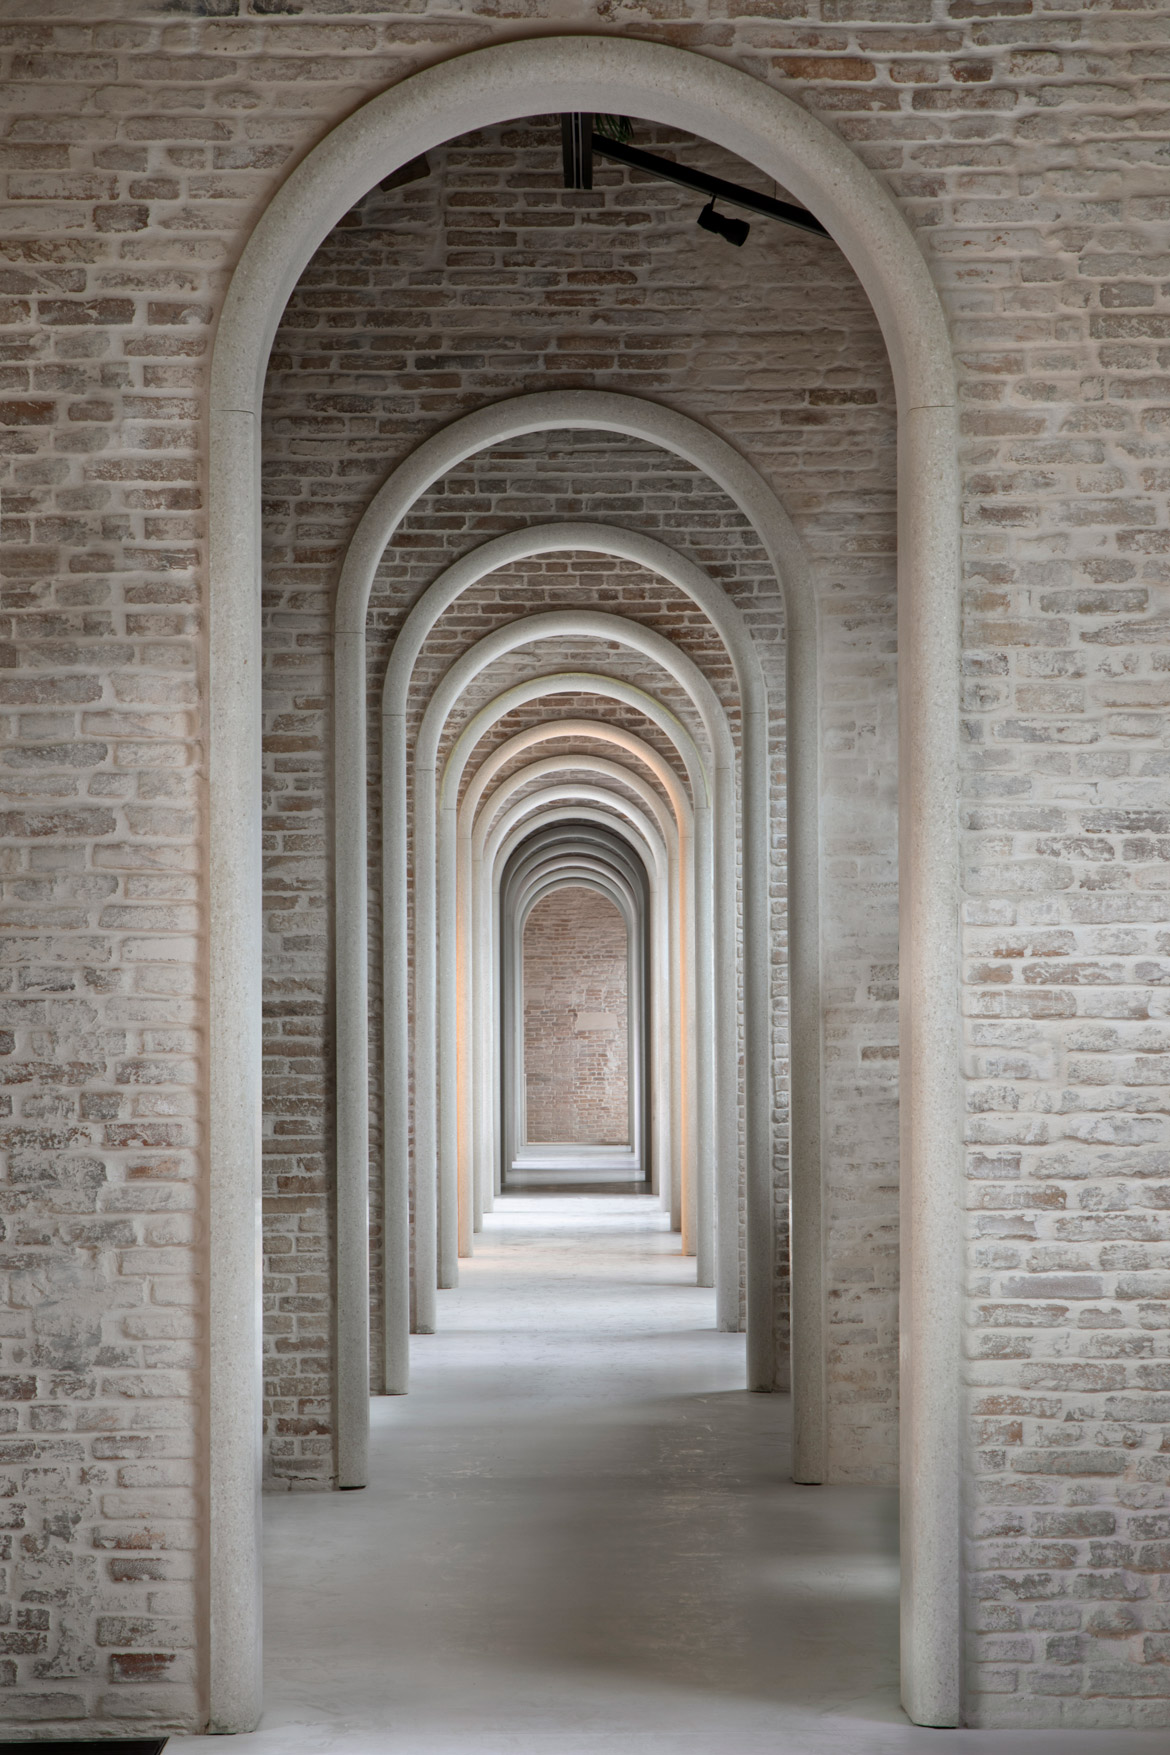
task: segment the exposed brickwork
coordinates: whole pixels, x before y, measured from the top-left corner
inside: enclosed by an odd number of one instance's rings
[[[1160,323],[1142,302],[1157,260],[1138,254],[1141,226],[1128,234],[1127,285],[1103,288],[1102,307],[1128,316],[1090,315],[1091,332],[1131,337],[1099,348],[1116,370],[1109,407],[1042,408],[1012,371],[976,427],[1003,430],[1010,464],[975,507],[966,659],[971,757],[966,810],[972,1249],[971,1353],[976,1454],[974,1619],[987,1636],[988,1688],[1115,1702],[1137,1695],[1165,1702],[1170,1457],[1170,1251],[1166,1094],[1170,1060],[1165,987],[1170,976],[1167,892],[1167,563],[1170,529],[1147,489],[1168,478],[1148,463],[1166,427],[1148,376]],[[1000,502],[1030,479],[1048,486],[1040,502]],[[1143,459],[1132,486],[1116,458]],[[1159,1710],[1134,1704],[1135,1723]]]
[[[443,616],[421,652],[407,713],[408,733],[413,737],[436,684],[454,658],[492,631],[522,615],[586,605],[610,611],[669,638],[695,662],[724,701],[737,740],[738,709],[734,681],[725,649],[705,620],[679,591],[633,566],[570,553],[531,561],[499,572],[466,594]],[[527,675],[565,668],[601,671],[648,690],[678,715],[702,749],[708,743],[702,722],[683,689],[656,662],[584,638],[546,639],[488,666],[464,694],[439,747],[442,760],[460,729],[478,708]],[[684,780],[684,772],[668,738],[639,711],[620,707],[603,696],[571,694],[509,713],[476,749],[477,761],[523,727],[570,714],[621,724],[659,750]],[[375,628],[401,589],[389,564],[379,581],[371,621]],[[374,702],[378,702],[387,646],[372,637],[370,651]],[[538,479],[528,482],[527,498],[534,518],[548,515]],[[786,1156],[778,1140],[776,1162],[779,1200],[786,1200]],[[371,748],[371,807],[380,781],[380,749]],[[380,885],[380,847],[371,843],[371,890]],[[371,1193],[375,1207],[380,1204],[380,1167],[375,1160]],[[747,591],[758,589],[752,555],[745,569]],[[743,521],[736,516],[736,530],[727,544],[732,552]],[[380,1025],[375,1021],[371,1039],[380,1046]],[[380,1088],[377,1056],[371,1081]],[[526,478],[533,467],[531,458],[524,458]],[[782,713],[777,720],[779,738],[784,734]],[[778,1069],[783,1090],[785,1068]]]
[[[565,886],[539,902],[527,918],[523,938],[524,1074],[528,1142],[630,1144],[629,1086],[628,945],[626,924],[616,904],[586,887]]]
[[[963,485],[970,566],[970,968],[973,1605],[969,1714],[984,1723],[1165,1723],[1167,1254],[1164,1080],[1165,900],[1166,376],[1165,16],[1161,6],[1074,0],[785,0],[782,18],[681,0],[668,21],[647,9],[515,0],[336,13],[334,0],[302,0],[285,16],[261,0],[58,0],[54,8],[10,5],[2,27],[6,262],[0,292],[5,571],[5,745],[2,807],[7,943],[0,1006],[12,1081],[3,1247],[4,1585],[13,1602],[0,1669],[8,1727],[199,1725],[205,1708],[192,1674],[206,1508],[186,1453],[199,1454],[198,1206],[201,995],[195,898],[202,721],[204,363],[228,268],[287,169],[367,95],[431,60],[535,28],[628,30],[719,56],[786,90],[827,120],[883,179],[918,232],[951,317],[967,414]],[[688,329],[698,238],[656,332],[638,306],[659,246],[625,285],[581,283],[560,363],[570,382],[608,382],[593,341],[654,359],[617,379],[712,419],[769,472],[822,563],[828,611],[848,653],[859,615],[881,620],[878,658],[858,640],[841,666],[889,712],[888,504],[872,499],[873,532],[838,522],[852,435],[861,437],[865,491],[887,494],[889,425],[833,398],[857,387],[849,326],[834,361],[809,372],[808,335],[826,309],[817,283],[788,342],[760,324],[748,245],[701,348],[662,371]],[[833,690],[825,707],[835,858],[887,886],[864,945],[831,984],[837,1088],[874,1113],[874,1079],[894,1047],[889,871],[862,815],[894,787],[875,715]],[[323,501],[333,501],[317,594],[367,489],[421,432],[517,383],[511,366],[461,390],[395,363],[386,349],[396,431],[380,453],[371,430],[304,496],[297,565],[309,568]],[[882,1361],[890,1256],[869,1248],[833,1323]],[[268,799],[272,835],[327,832],[320,790],[284,768]],[[453,335],[436,240],[414,223],[409,268],[430,329]],[[279,1137],[294,1180],[325,1176],[326,1111]],[[855,1203],[856,1134],[835,1141],[832,1199],[842,1240],[879,1185]],[[290,1248],[323,1259],[324,1181],[279,1218]],[[309,687],[280,712],[319,712],[321,617],[289,645]],[[306,977],[301,1025],[314,1056],[326,1041],[325,993]],[[788,240],[767,285],[784,296],[806,270],[806,245]],[[757,329],[750,367],[721,353],[731,311]],[[295,1013],[268,1022],[278,1076],[292,1076]],[[297,1359],[320,1357],[321,1305],[296,1312]],[[864,1042],[851,1019],[863,991],[887,1032]],[[843,440],[805,476],[799,459],[820,430]],[[270,888],[269,939],[299,983]],[[655,185],[629,211],[676,213]],[[132,1062],[157,1068],[158,1084],[120,1078]],[[487,202],[466,251],[481,251]]]

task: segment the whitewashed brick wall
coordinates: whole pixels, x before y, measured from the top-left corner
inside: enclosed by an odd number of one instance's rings
[[[669,186],[600,167],[593,196],[563,192],[555,121],[544,119],[478,135],[433,155],[428,179],[368,199],[337,228],[306,271],[276,342],[268,387],[270,593],[283,588],[279,665],[292,690],[314,657],[342,546],[365,502],[353,484],[377,481],[419,436],[485,398],[553,384],[602,385],[659,396],[724,430],[776,482],[806,538],[825,600],[830,810],[831,1110],[850,1151],[841,1153],[831,1229],[834,1469],[843,1478],[888,1478],[896,1460],[896,1007],[887,972],[896,961],[892,544],[893,413],[888,368],[870,308],[836,249],[776,227],[758,226],[744,256],[695,229],[693,200]],[[624,439],[556,434],[501,447],[446,477],[410,516],[384,563],[371,609],[370,691],[379,691],[387,646],[407,604],[455,556],[505,528],[580,515],[646,530],[682,547],[726,584],[759,641],[774,709],[777,1122],[777,1301],[783,1381],[787,1371],[787,1046],[784,1031],[783,614],[765,560],[730,501],[677,460]],[[591,600],[647,620],[672,638],[699,619],[683,598],[672,611],[658,580],[642,608],[627,589],[616,599],[605,570],[586,560],[548,606]],[[439,667],[492,623],[536,606],[534,565],[499,600],[491,583],[466,599],[466,634],[434,636]],[[648,128],[639,137],[734,176],[734,160]],[[726,659],[688,635],[687,648],[723,690],[731,680]],[[379,822],[380,753],[375,711],[369,745],[372,842]],[[498,206],[514,212],[523,197],[540,225],[500,235]],[[761,387],[745,404],[729,391],[740,369]],[[755,261],[760,289],[743,291],[744,263]],[[494,693],[504,668],[494,666],[475,698]],[[381,863],[371,846],[371,893],[377,902]],[[370,1199],[380,1211],[380,1170],[375,1166]],[[424,656],[422,700],[435,680]],[[379,991],[377,933],[370,979]]]
[[[258,213],[293,163],[368,95],[431,60],[537,27],[627,29],[725,59],[788,92],[835,128],[886,183],[917,232],[950,315],[964,400],[969,710],[967,988],[970,1058],[971,1718],[984,1723],[1164,1723],[1170,1712],[1166,1585],[1170,1562],[1170,1273],[1166,1128],[1168,471],[1167,16],[1156,0],[785,0],[782,17],[682,0],[667,21],[643,5],[579,9],[556,0],[383,5],[337,17],[329,0],[274,15],[263,0],[12,0],[0,22],[4,258],[0,273],[0,450],[5,575],[0,830],[6,929],[0,999],[5,1094],[0,1383],[0,1566],[12,1611],[0,1630],[0,1676],[7,1724],[104,1732],[202,1723],[197,1580],[206,1536],[201,1410],[202,807],[205,375],[208,346],[229,272]],[[874,886],[872,934],[834,978],[835,1089],[888,1122],[894,961],[884,836],[890,807],[889,392],[859,295],[833,361],[761,332],[748,397],[720,353],[729,318],[757,318],[747,276],[719,300],[720,328],[683,364],[632,371],[626,385],[671,400],[682,375],[695,387],[687,407],[729,434],[771,477],[815,552],[857,704],[826,695],[826,744],[836,786],[859,802],[829,811],[836,870]],[[309,1202],[276,1214],[286,1253],[325,1264],[328,1108],[274,1114],[271,1152]],[[298,974],[303,947],[280,945],[279,907],[312,907],[310,890],[269,891],[267,924],[293,1004],[268,1020],[276,1078],[288,1072],[298,1031],[318,1058],[327,1039],[326,996]],[[894,1235],[882,1225],[833,1320],[887,1385]],[[883,1172],[846,1131],[832,1166],[837,1260],[862,1238]],[[650,336],[636,293],[604,286],[573,338],[572,381],[605,382],[581,337]],[[288,748],[267,802],[273,836],[324,833],[312,770]],[[311,1417],[326,1379],[321,1302],[281,1331]],[[457,410],[424,371],[395,429],[402,448]],[[672,282],[668,357],[696,305],[689,270]],[[871,529],[836,524],[842,487],[868,492]],[[396,459],[355,448],[346,465],[363,491]],[[770,285],[782,302],[810,247],[796,241]],[[875,413],[831,399],[840,383],[873,387]],[[316,699],[321,646],[290,649]],[[799,474],[818,429],[837,436],[814,474]],[[863,1002],[887,1028],[863,1043],[852,1019]],[[865,1453],[893,1429],[889,1401],[868,1424]],[[468,402],[509,391],[488,373]]]

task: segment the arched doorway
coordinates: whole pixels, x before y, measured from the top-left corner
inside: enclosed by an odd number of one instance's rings
[[[503,1029],[503,1048],[513,1056],[503,1078],[508,1130],[503,1153],[503,1187],[648,1180],[647,1118],[648,1100],[644,1050],[648,1022],[642,970],[645,962],[645,904],[637,889],[623,887],[578,860],[566,860],[530,879],[530,889],[505,914],[512,936],[501,948],[501,976],[512,1029]]]
[[[745,75],[699,56],[644,43],[592,38],[524,42],[446,62],[376,99],[332,133],[296,171],[263,217],[237,271],[219,329],[212,396],[211,879],[212,1434],[211,1719],[219,1730],[246,1729],[258,1712],[257,1322],[256,1256],[259,1066],[256,423],[265,360],[279,313],[306,259],[336,216],[375,180],[460,129],[541,110],[620,109],[694,129],[783,180],[829,227],[855,267],[882,324],[897,381],[900,419],[902,704],[902,994],[904,1265],[903,1283],[904,1665],[906,1709],[921,1723],[955,1723],[958,1691],[957,1230],[958,1054],[953,992],[956,951],[957,538],[953,390],[945,326],[930,279],[901,216],[856,158],[802,110]]]

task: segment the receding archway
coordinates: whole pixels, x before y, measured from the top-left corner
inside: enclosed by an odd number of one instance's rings
[[[365,1167],[367,1161],[365,771],[366,610],[379,558],[412,506],[446,469],[501,439],[565,426],[641,437],[695,464],[737,504],[765,548],[784,596],[786,617],[787,891],[789,917],[800,924],[789,936],[791,1265],[792,1313],[793,1472],[797,1481],[823,1481],[827,1463],[822,1185],[818,658],[816,611],[807,559],[785,511],[758,472],[717,434],[675,410],[622,393],[569,390],[518,396],[459,418],[422,443],[375,494],[349,544],[338,588],[335,623],[338,1072],[339,1278],[349,1305],[342,1401],[356,1430],[364,1395]],[[758,658],[731,608],[689,573],[748,684],[743,718],[746,804],[755,823],[768,818],[767,731]],[[749,1380],[759,1388],[771,1384],[773,1372],[766,1240],[771,1212],[756,1188],[749,1248]],[[759,1163],[767,1152],[769,1055],[766,1031],[754,1029],[746,1047],[748,1160]],[[404,1092],[409,1082],[405,962],[387,958],[386,989],[394,998],[387,1082]],[[745,914],[754,944],[766,943],[769,931],[767,850],[757,843],[744,864]],[[627,529],[576,525],[578,541],[602,541],[606,552],[669,567],[681,559]],[[572,525],[518,532],[494,550],[502,559],[569,542]],[[400,846],[405,844],[405,792],[395,727],[392,769],[384,785],[385,816],[401,825]],[[386,1295],[386,1354],[402,1381],[404,1300]],[[411,633],[395,647],[397,682],[407,673],[431,619],[420,614]],[[763,962],[750,962],[744,976],[749,1010],[759,1018],[767,1001]],[[388,1105],[387,1132],[404,1161],[410,1126],[406,1104]],[[401,853],[389,865],[388,911],[398,907],[407,881]],[[388,1169],[385,1203],[402,1221],[407,1195]],[[475,576],[473,556],[449,570],[448,593],[455,593]],[[355,1479],[361,1474],[360,1448],[341,1441]]]
[[[570,1182],[649,1182],[651,1167],[646,1123],[650,1105],[645,1050],[650,1027],[647,986],[647,894],[644,876],[597,857],[587,859],[554,835],[546,840],[535,863],[519,858],[526,868],[513,892],[504,917],[513,943],[504,945],[499,970],[514,1028],[503,1031],[503,1045],[514,1057],[504,1085],[506,1140],[503,1163],[504,1186],[553,1186]]]
[[[231,284],[217,339],[211,401],[211,1036],[209,1129],[212,1189],[210,1720],[217,1730],[246,1729],[259,1715],[258,1314],[256,1263],[260,1106],[258,604],[257,446],[263,371],[279,314],[307,258],[337,217],[376,180],[459,130],[541,110],[620,109],[702,133],[780,179],[824,221],[851,260],[874,306],[890,350],[899,402],[901,649],[903,1193],[907,1223],[903,1241],[904,1699],[912,1718],[932,1725],[957,1722],[959,1688],[957,1331],[959,1067],[954,981],[957,968],[957,514],[954,388],[949,346],[939,300],[911,233],[882,187],[840,141],[799,107],[748,75],[698,55],[644,42],[594,37],[529,41],[476,52],[430,69],[373,100],[337,128],[293,173],[258,224]]]
[[[714,820],[713,836],[715,888],[709,953],[729,967],[735,962],[734,883],[734,751],[726,717],[713,689],[695,664],[660,635],[620,617],[588,611],[536,615],[506,624],[480,641],[450,667],[428,702],[415,750],[414,779],[416,805],[412,848],[416,881],[414,914],[417,952],[414,1007],[415,1087],[428,1093],[437,1080],[436,817],[447,813],[454,829],[454,803],[435,802],[437,748],[442,729],[465,685],[491,662],[511,651],[565,633],[629,648],[650,659],[679,684],[694,704],[706,734]],[[713,1106],[725,1175],[735,1162],[735,1127],[730,1095],[735,1088],[736,1021],[730,1004],[717,1008],[714,1050],[724,1090]],[[443,1104],[436,1115],[425,1095],[415,1103],[415,1154],[424,1178],[439,1159]],[[395,738],[385,770],[392,775],[399,752],[399,684],[392,659],[384,693],[386,736]],[[406,899],[404,887],[392,895],[387,927],[400,941],[392,954],[394,968],[404,962]],[[486,569],[494,543],[468,557],[470,565],[449,571],[476,574]],[[450,590],[445,574],[418,604],[425,612],[432,592],[441,603]],[[766,838],[766,823],[753,822],[745,807],[745,833],[751,832],[757,845]],[[447,1249],[453,1247],[453,1199],[448,1185]],[[405,840],[398,823],[387,813],[384,834]],[[404,1087],[395,1101],[399,1112],[407,1110],[408,1094]],[[729,1284],[735,1265],[729,1250],[723,1277]],[[439,876],[454,863],[449,859],[437,865]]]
[[[518,938],[516,1011],[518,1061],[514,1083],[515,1137],[504,1163],[509,1183],[522,1174],[526,1180],[645,1180],[641,1136],[645,1102],[638,1080],[637,993],[628,979],[631,966],[638,967],[639,923],[629,918],[621,893],[572,864],[542,884],[537,894],[526,899],[516,928]]]

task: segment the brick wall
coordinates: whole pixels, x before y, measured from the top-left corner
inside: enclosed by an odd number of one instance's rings
[[[431,60],[537,27],[627,29],[726,59],[789,93],[828,122],[884,181],[918,235],[949,312],[964,402],[969,706],[967,995],[970,1029],[971,1717],[984,1723],[1166,1722],[1167,1234],[1164,1080],[1167,486],[1164,9],[1067,0],[792,0],[778,17],[683,0],[671,13],[521,0],[336,13],[330,0],[271,15],[267,0],[93,0],[52,10],[13,0],[1,25],[5,263],[0,280],[0,456],[5,574],[1,839],[8,935],[0,982],[5,1101],[0,1559],[12,1615],[0,1630],[6,1723],[105,1729],[202,1723],[197,1588],[207,1530],[201,1466],[201,944],[204,541],[204,372],[229,266],[286,171],[365,96]],[[712,421],[768,472],[816,554],[836,651],[824,711],[835,884],[869,886],[866,934],[847,924],[830,986],[834,1098],[873,1119],[874,1153],[848,1124],[834,1135],[831,1174],[834,1276],[834,1419],[891,1430],[892,1182],[885,1147],[894,1038],[888,747],[891,667],[888,390],[857,286],[809,280],[809,245],[787,241],[766,278],[744,273],[762,227],[706,305],[719,319],[692,341],[710,255],[686,219],[687,249],[646,321],[653,252],[601,285],[583,265],[555,352],[567,381],[638,387]],[[402,231],[421,320],[383,353],[391,402],[361,435],[331,406],[342,453],[326,464],[306,432],[287,439],[318,491],[296,495],[286,583],[307,588],[283,658],[294,684],[268,735],[295,739],[299,713],[320,714],[328,570],[368,488],[413,440],[458,410],[544,376],[550,361],[475,365],[466,387],[436,382],[416,335],[450,333],[450,265],[470,312],[484,291],[421,222]],[[291,1101],[269,1133],[275,1227],[305,1268],[273,1328],[311,1421],[323,1415],[327,1188],[328,1090],[297,1112],[297,1036],[318,1064],[327,1052],[327,989],[279,918],[303,908],[306,936],[320,930],[318,874],[281,838],[289,881],[268,889],[270,1067]],[[327,833],[323,791],[292,748],[270,751],[269,836]],[[730,314],[757,338],[749,373],[723,353]],[[763,321],[755,289],[765,283],[793,312],[783,332]],[[629,198],[661,228],[672,210],[656,188]],[[292,1435],[310,1474],[327,1463],[306,1430]],[[855,1407],[851,1355],[876,1374]],[[839,344],[831,361],[809,354],[817,327]],[[490,191],[465,253],[483,249]],[[604,364],[620,335],[623,372]]]
[[[628,947],[626,923],[614,902],[583,886],[565,886],[540,901],[528,915],[523,937],[524,1072],[529,1143],[630,1144],[629,1087]]]

